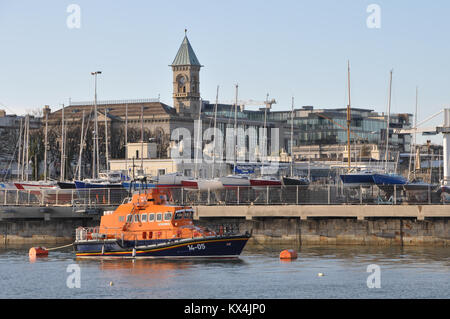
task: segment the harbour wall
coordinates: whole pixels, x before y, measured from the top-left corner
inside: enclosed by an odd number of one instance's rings
[[[220,224],[232,228],[238,228],[240,232],[251,231],[253,235],[249,243],[260,244],[324,245],[372,245],[395,246],[448,246],[450,242],[450,231],[449,227],[450,213],[450,208],[442,205],[438,206],[347,206],[271,206],[197,207],[195,217],[201,225],[216,229]]]
[[[93,227],[99,225],[100,217],[103,213],[103,209],[79,209],[75,207],[0,207],[0,247],[14,244],[59,243],[67,243],[73,241],[76,227]],[[114,210],[112,206],[104,210]]]
[[[223,227],[253,234],[250,244],[337,245],[430,246],[448,246],[450,242],[449,220],[450,216],[450,207],[441,205],[412,206],[366,206],[362,205],[308,206],[284,205],[280,206],[195,206],[195,223],[214,229]],[[93,227],[98,225],[103,211],[115,210],[115,207],[106,207],[102,209],[82,210],[71,207],[0,207],[0,246],[11,244],[62,243],[73,241],[75,228],[81,227]]]

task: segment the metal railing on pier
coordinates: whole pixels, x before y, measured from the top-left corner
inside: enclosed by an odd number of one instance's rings
[[[450,202],[450,195],[442,192],[440,187],[422,187],[418,189],[407,189],[401,185],[392,185],[364,187],[347,187],[337,184],[335,185],[311,185],[307,188],[303,186],[281,186],[237,187],[214,190],[201,190],[182,188],[168,188],[167,192],[170,203],[186,206],[213,205],[408,205],[445,205]],[[118,188],[113,189],[74,189],[26,190],[0,190],[0,206],[69,206],[87,208],[95,208],[121,205],[130,195],[128,189]]]

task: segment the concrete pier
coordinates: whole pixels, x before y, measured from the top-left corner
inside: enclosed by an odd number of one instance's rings
[[[241,232],[252,231],[254,235],[249,243],[260,244],[331,245],[423,245],[448,246],[450,242],[450,207],[442,205],[404,205],[390,206],[364,205],[308,206],[287,205],[251,206],[195,206],[195,223],[215,229],[220,226],[231,227]],[[74,207],[24,207],[2,206],[0,210],[0,245],[47,242],[70,242],[74,237],[74,232],[77,227],[93,227],[99,225],[101,217],[105,211],[113,211],[115,206],[92,209],[82,209]]]
[[[295,217],[305,220],[309,218],[334,218],[338,217],[355,218],[359,220],[363,220],[367,218],[393,218],[398,217],[415,218],[422,221],[426,218],[450,218],[450,206],[438,205],[427,205],[423,206],[413,205],[399,205],[395,206],[383,205],[327,205],[323,206],[317,205],[312,206],[302,205],[287,205],[251,206],[199,206],[195,207],[195,218],[209,218],[226,217],[245,218],[249,220],[256,218],[268,217],[289,218]]]
[[[318,245],[355,245],[420,246],[424,245],[445,246],[450,245],[450,208],[445,206],[361,206],[238,206],[214,207],[204,206],[196,207],[196,213],[195,217],[201,225],[215,228],[219,225],[227,225],[237,227],[241,231],[253,231],[253,236],[250,243],[271,244]]]
[[[0,246],[11,244],[56,243],[71,242],[74,238],[75,229],[79,227],[93,227],[99,225],[100,218],[104,210],[114,210],[116,207],[106,207],[103,209],[82,209],[70,206],[64,207],[26,207],[0,206]]]

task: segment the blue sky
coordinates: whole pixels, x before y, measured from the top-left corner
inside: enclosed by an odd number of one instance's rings
[[[93,99],[93,82],[90,71],[101,70],[98,95],[100,100],[147,98],[161,96],[162,101],[171,105],[172,81],[169,65],[174,58],[187,28],[190,41],[201,63],[205,66],[201,73],[201,92],[204,99],[215,100],[216,85],[221,85],[220,100],[232,100],[234,96],[234,83],[240,83],[240,99],[264,100],[267,93],[278,100],[275,109],[290,109],[291,96],[295,96],[297,106],[312,105],[319,107],[344,107],[346,103],[346,60],[351,62],[352,107],[374,108],[378,112],[386,111],[390,68],[394,70],[392,112],[405,112],[414,113],[415,87],[419,86],[420,103],[419,120],[450,106],[450,42],[448,38],[450,27],[450,2],[445,0],[423,1],[399,0],[393,1],[364,0],[271,1],[235,0],[219,1],[203,0],[181,1],[18,1],[0,0],[0,108],[6,108],[8,113],[22,114],[27,110],[39,108],[47,104],[56,109],[70,98],[75,102]],[[81,9],[81,29],[70,29],[66,26],[67,8],[71,4],[78,4]],[[369,29],[365,23],[369,15],[366,11],[369,4],[378,4],[381,9],[381,29]]]

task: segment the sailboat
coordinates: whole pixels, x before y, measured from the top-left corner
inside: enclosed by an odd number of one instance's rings
[[[237,162],[236,145],[234,148],[234,157],[233,174],[226,176],[220,177],[220,180],[225,188],[250,187],[250,179],[249,175],[245,174],[237,174],[238,171],[237,166]],[[237,124],[237,115],[238,93],[238,86],[236,83],[236,90],[234,110],[234,132],[235,136],[232,142],[237,144],[236,136]]]
[[[387,192],[392,192],[393,185],[403,185],[408,182],[407,178],[397,174],[393,173],[387,173],[387,165],[389,158],[389,142],[390,120],[391,99],[392,91],[392,76],[393,72],[391,69],[390,74],[389,97],[388,105],[387,120],[386,139],[385,162],[385,168],[384,173],[378,173],[373,175],[373,179],[375,184],[379,187]]]
[[[290,151],[291,160],[290,171],[290,176],[285,176],[282,180],[282,184],[285,186],[298,186],[305,190],[309,187],[310,182],[308,178],[299,176],[294,176],[293,171],[294,162],[293,145],[293,135],[294,113],[294,96],[292,99],[291,126],[291,130]]]
[[[412,155],[413,148],[411,147],[410,157],[409,174],[407,183],[402,186],[406,194],[408,201],[423,202],[427,201],[429,195],[429,191],[435,190],[437,186],[417,179],[416,176],[416,169],[414,169],[414,179],[410,180],[411,169]],[[415,130],[414,137],[414,148],[417,144],[417,135],[416,128],[417,130],[418,112],[418,88],[416,88],[416,104],[414,130]],[[420,155],[420,148],[415,155],[415,163],[417,163]]]
[[[350,64],[348,61],[348,94],[347,117],[347,133],[348,169],[346,174],[341,174],[340,177],[345,187],[367,187],[375,184],[374,183],[373,176],[375,172],[371,170],[363,170],[359,168],[351,168],[351,145],[350,141],[351,115],[351,101],[350,78]]]
[[[30,123],[30,119],[28,114],[25,119],[24,127],[22,155],[22,180],[20,181],[14,182],[14,186],[19,190],[37,191],[37,195],[41,190],[54,189],[58,189],[56,182],[52,181],[28,181],[29,167],[28,155],[29,153],[29,145],[30,129],[29,127]],[[27,175],[23,176],[23,171],[26,165],[26,174]],[[63,113],[64,111],[64,105],[63,107]]]
[[[212,177],[211,179],[201,178],[199,176],[197,161],[199,151],[197,151],[202,149],[201,134],[201,129],[202,125],[201,114],[203,103],[201,98],[200,100],[199,112],[198,121],[198,132],[197,136],[199,140],[197,142],[196,158],[195,163],[195,177],[191,178],[182,179],[181,183],[184,188],[188,190],[194,190],[207,191],[212,190],[216,191],[224,188],[222,182],[217,178]],[[216,108],[217,106],[217,97],[216,99]]]
[[[254,177],[250,178],[250,185],[255,189],[259,189],[270,186],[273,187],[278,186],[282,186],[282,182],[278,177],[268,175],[264,175],[265,162],[264,164],[265,159],[262,159],[262,163],[260,175],[259,177]],[[267,128],[267,109],[270,108],[273,103],[277,103],[274,100],[269,102],[269,94],[267,94],[265,110],[264,115],[264,136],[263,141],[266,142],[267,140],[266,132]],[[267,150],[267,144],[263,142],[265,150]],[[263,156],[265,156],[267,152],[263,152]]]

